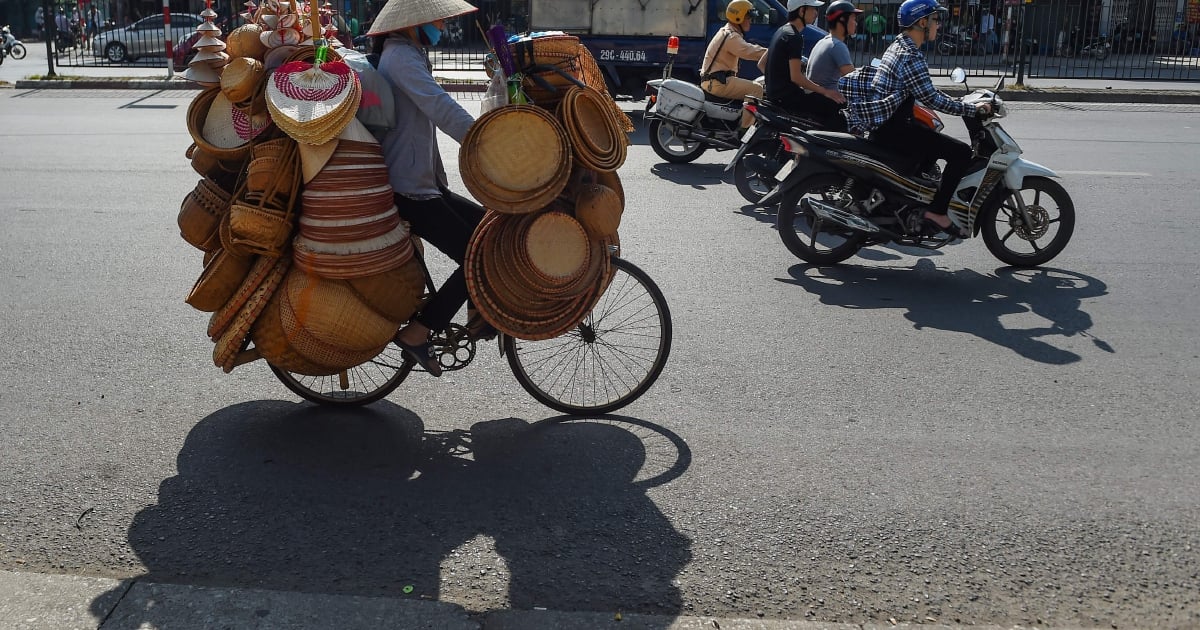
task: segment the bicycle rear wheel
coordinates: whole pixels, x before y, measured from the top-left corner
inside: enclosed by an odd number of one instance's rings
[[[411,372],[413,365],[398,347],[390,344],[379,355],[366,362],[333,375],[325,376],[309,376],[292,373],[272,365],[270,367],[275,376],[290,390],[304,399],[319,404],[337,406],[360,406],[380,400],[396,389]]]
[[[561,336],[543,341],[527,341],[504,336],[504,349],[512,372],[523,388],[542,404],[559,411],[574,415],[607,413],[628,405],[648,390],[659,376],[669,356],[672,337],[672,328],[669,310],[662,292],[646,273],[628,261],[614,257],[615,276],[593,309],[578,326]]]

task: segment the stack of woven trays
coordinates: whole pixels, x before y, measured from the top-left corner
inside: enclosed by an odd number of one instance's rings
[[[616,169],[625,161],[627,141],[618,121],[606,105],[610,97],[589,87],[569,86],[553,110],[527,105],[508,105],[481,115],[463,140],[459,160],[462,177],[469,191],[489,210],[472,236],[464,265],[470,299],[483,317],[499,330],[517,338],[536,340],[557,337],[580,323],[593,308],[613,275],[609,249],[618,244],[618,229],[625,199]]]
[[[213,362],[227,372],[239,365],[261,358],[284,370],[316,376],[334,374],[374,358],[418,308],[424,292],[424,271],[414,255],[412,236],[395,208],[380,147],[354,117],[362,94],[356,74],[337,60],[314,68],[312,46],[270,48],[259,44],[262,25],[246,26],[231,38],[231,51],[250,56],[234,58],[217,85],[201,92],[188,109],[188,128],[195,142],[186,152],[194,168],[203,178],[184,199],[177,219],[183,239],[204,252],[204,270],[186,300],[191,306],[212,314],[206,332],[214,342]],[[279,65],[262,59],[273,52],[287,52]]]

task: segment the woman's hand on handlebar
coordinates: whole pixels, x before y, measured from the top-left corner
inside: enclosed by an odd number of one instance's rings
[[[980,103],[976,104],[976,116],[979,118],[986,118],[992,115],[993,109],[992,104],[985,102]]]

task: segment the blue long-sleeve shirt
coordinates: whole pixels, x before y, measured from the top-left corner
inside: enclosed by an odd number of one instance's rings
[[[391,86],[395,107],[395,125],[384,137],[382,146],[389,173],[389,182],[395,192],[412,199],[424,199],[440,196],[439,182],[444,186],[447,180],[437,143],[436,132],[440,129],[460,144],[474,121],[473,117],[441,87],[433,76],[429,61],[423,49],[406,37],[396,34],[387,39],[378,67]]]
[[[910,96],[928,107],[941,112],[957,116],[974,116],[976,112],[973,108],[941,92],[933,85],[924,56],[909,36],[901,33],[884,53],[880,66],[865,74],[853,73],[839,80],[839,89],[847,99],[847,116],[849,129],[855,133],[867,133],[879,127],[891,117],[899,106]]]

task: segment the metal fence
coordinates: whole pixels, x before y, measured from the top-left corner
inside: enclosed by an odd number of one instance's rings
[[[955,66],[964,67],[970,75],[1054,78],[1121,79],[1184,81],[1200,81],[1200,0],[1042,0],[1021,4],[993,4],[986,0],[955,0],[950,3],[951,14],[937,41],[926,44],[926,54],[933,72],[946,75]],[[107,65],[164,65],[163,27],[139,29],[131,27],[74,36],[58,44],[57,64],[64,66]],[[447,34],[432,56],[436,70],[479,71],[485,47],[479,25],[487,20],[503,22],[512,33],[529,24],[522,16],[472,15],[450,22]],[[858,66],[879,55],[897,31],[895,20],[896,4],[860,6],[887,16],[887,27],[879,37],[870,38],[862,27],[852,46]],[[369,27],[373,4],[367,0],[346,0],[341,32],[348,43]],[[174,51],[177,69],[186,64],[187,51]]]

